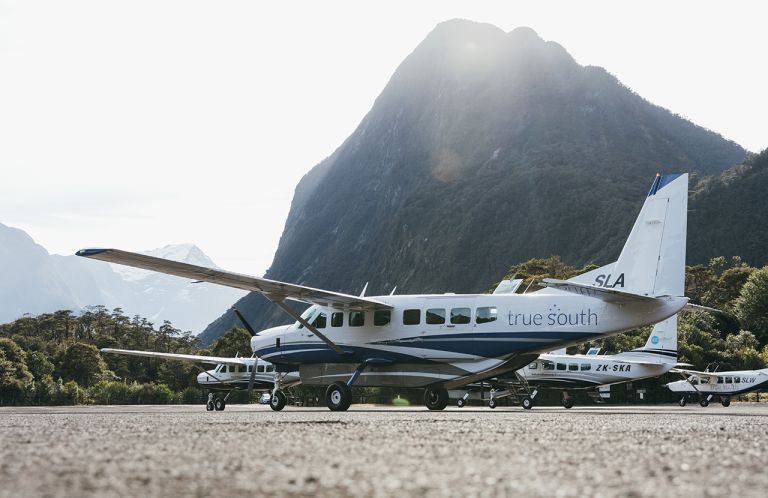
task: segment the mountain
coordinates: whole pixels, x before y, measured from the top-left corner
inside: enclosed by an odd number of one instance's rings
[[[23,231],[0,224],[0,297],[0,323],[10,322],[26,313],[36,314],[47,313],[62,309],[80,310],[87,306],[104,305],[110,308],[121,307],[127,315],[139,314],[158,325],[168,319],[176,328],[198,332],[246,293],[242,291],[209,284],[193,284],[189,280],[157,273],[143,271],[74,256],[51,255]],[[180,244],[143,252],[151,255],[209,267],[217,267],[199,248],[190,244]]]
[[[741,256],[746,263],[757,266],[768,264],[768,231],[766,225],[768,212],[768,148],[759,154],[752,156],[741,165],[729,169],[716,177],[706,177],[692,183],[689,207],[688,261],[692,263],[705,263],[714,256]]]
[[[401,64],[358,127],[330,157],[320,163],[299,182],[275,258],[265,277],[351,293],[358,292],[370,280],[369,294],[388,293],[396,284],[399,292],[481,292],[500,279],[514,262],[557,254],[574,266],[616,258],[656,171],[688,171],[706,175],[717,174],[745,159],[746,151],[736,144],[644,100],[601,67],[581,66],[557,43],[543,40],[530,28],[519,28],[507,33],[491,25],[455,19],[438,25]],[[261,297],[248,295],[238,305],[257,328],[286,319]],[[200,337],[212,341],[236,322],[229,312],[210,325]]]

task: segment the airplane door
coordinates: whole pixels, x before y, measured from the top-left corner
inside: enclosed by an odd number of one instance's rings
[[[446,333],[455,338],[456,352],[473,354],[477,354],[476,348],[477,344],[474,337],[472,319],[472,303],[463,303],[460,305],[453,306],[447,309],[446,326],[445,324]]]

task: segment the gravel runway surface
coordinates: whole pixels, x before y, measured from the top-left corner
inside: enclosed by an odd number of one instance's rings
[[[434,413],[422,408],[402,409],[353,406],[348,413],[335,413],[322,409],[290,408],[276,414],[264,406],[228,406],[224,412],[207,412],[199,406],[165,406],[0,408],[0,497],[161,496],[483,496],[768,496],[768,405],[735,403],[728,407],[638,407],[542,408],[452,409]]]

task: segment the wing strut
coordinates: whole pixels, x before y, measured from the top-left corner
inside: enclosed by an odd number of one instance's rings
[[[300,323],[325,343],[338,354],[342,355],[344,352],[340,347],[320,332],[314,326],[309,323],[282,300],[273,299],[270,295],[265,295],[267,298]]]

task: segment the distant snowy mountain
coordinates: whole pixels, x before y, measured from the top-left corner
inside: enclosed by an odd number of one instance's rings
[[[121,307],[127,315],[140,315],[159,325],[167,319],[177,328],[197,333],[246,293],[238,290],[204,283],[195,284],[186,279],[73,256],[51,255],[23,231],[0,224],[0,324],[12,321],[25,313],[38,314],[64,309],[79,310],[90,305],[103,305],[109,308]],[[213,261],[194,244],[179,244],[146,251],[143,254],[209,267],[216,267]]]

